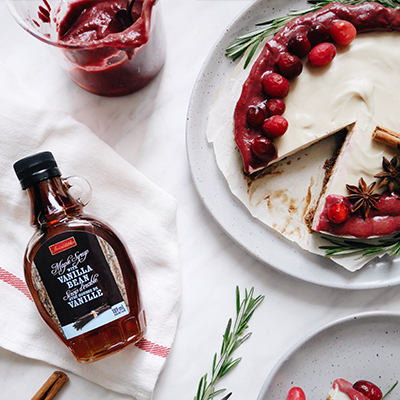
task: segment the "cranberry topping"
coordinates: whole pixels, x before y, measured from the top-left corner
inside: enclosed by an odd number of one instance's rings
[[[303,57],[309,52],[311,48],[311,44],[306,34],[304,33],[296,33],[289,38],[287,45],[287,51],[299,57]]]
[[[265,161],[269,161],[275,158],[277,153],[277,149],[275,143],[267,138],[260,136],[261,137],[256,137],[253,141],[251,145],[251,150],[254,154],[256,156],[260,159]]]
[[[277,115],[281,115],[285,112],[286,106],[283,100],[281,99],[269,99],[265,104],[266,107],[270,115],[270,116]]]
[[[286,400],[306,400],[306,397],[304,391],[299,387],[292,387],[289,391]]]
[[[288,128],[288,124],[287,120],[283,117],[278,115],[275,115],[265,120],[262,126],[262,130],[265,136],[268,138],[272,139],[280,137],[284,135]]]
[[[268,96],[273,97],[283,98],[287,96],[289,92],[290,88],[289,82],[286,78],[279,74],[274,72],[266,72],[262,77],[262,84],[265,92]]]
[[[355,38],[357,33],[356,29],[353,24],[345,20],[339,20],[334,22],[333,23],[330,32],[332,38],[337,44],[342,45],[347,45],[351,43]]]
[[[254,64],[248,78],[244,84],[240,98],[236,105],[234,119],[234,131],[236,144],[241,154],[245,173],[251,173],[267,166],[270,162],[262,162],[251,150],[251,144],[255,137],[260,136],[260,128],[250,126],[247,121],[247,112],[250,105],[265,102],[268,98],[265,93],[261,84],[262,76],[268,72],[275,72],[279,56],[284,52],[289,52],[298,56],[294,48],[302,43],[311,43],[309,38],[300,40],[298,35],[307,36],[314,26],[321,24],[330,31],[333,22],[339,20],[347,20],[354,25],[358,33],[369,31],[387,31],[400,30],[400,14],[399,10],[386,8],[380,4],[369,2],[364,4],[351,6],[335,3],[325,6],[320,10],[292,20],[266,44],[259,57]],[[290,40],[292,48],[288,49],[289,40]],[[328,42],[333,39],[329,38]],[[350,218],[345,224],[349,222]]]
[[[267,116],[266,109],[260,106],[251,105],[248,109],[247,114],[247,120],[248,124],[254,127],[261,126]]]
[[[353,388],[360,392],[370,399],[371,400],[381,400],[382,396],[382,393],[380,389],[376,385],[369,381],[363,380],[358,380],[353,386]]]
[[[336,54],[336,47],[331,43],[325,42],[317,45],[309,52],[308,58],[311,64],[315,66],[323,66],[328,64],[332,61]]]
[[[338,202],[333,204],[328,208],[327,212],[327,216],[329,221],[336,224],[340,224],[346,221],[349,217],[349,209],[345,204],[341,202]]]
[[[323,42],[329,42],[331,38],[329,30],[322,24],[318,23],[313,25],[312,25],[307,34],[307,36],[309,40],[313,47],[314,46]]]
[[[302,61],[295,54],[287,53],[282,53],[279,57],[277,65],[279,71],[281,75],[282,75],[288,79],[292,79],[296,77],[301,74],[303,67]]]
[[[327,196],[323,212],[321,213],[316,230],[320,232],[326,232],[338,236],[343,236],[361,238],[366,238],[376,236],[383,236],[388,235],[396,231],[400,230],[400,211],[399,206],[400,196],[394,192],[390,193],[384,192],[378,201],[379,210],[371,210],[367,218],[363,218],[358,212],[352,213],[353,205],[345,197],[337,195],[331,195]],[[327,213],[330,206],[341,201],[349,208],[350,212],[349,218],[341,224],[330,223]]]

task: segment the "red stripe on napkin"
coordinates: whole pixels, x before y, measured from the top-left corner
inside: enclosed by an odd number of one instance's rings
[[[159,356],[165,358],[169,355],[170,348],[153,343],[146,339],[141,339],[136,345],[139,349],[143,350],[153,355]]]
[[[10,285],[21,292],[29,299],[33,302],[33,300],[27,287],[24,281],[9,272],[4,269],[0,267],[0,280]]]
[[[25,282],[16,276],[11,273],[0,267],[0,280],[10,285],[25,295],[29,300],[33,301]],[[147,352],[153,355],[159,356],[165,358],[168,356],[170,349],[166,347],[153,343],[146,339],[141,339],[136,345],[139,349]]]

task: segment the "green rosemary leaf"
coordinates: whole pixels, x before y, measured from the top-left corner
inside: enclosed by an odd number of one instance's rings
[[[225,389],[214,390],[218,381],[235,367],[241,360],[241,358],[231,359],[232,353],[250,337],[251,333],[243,334],[247,328],[248,321],[253,314],[256,308],[260,305],[265,296],[260,295],[253,299],[254,292],[254,288],[249,290],[245,289],[245,295],[243,301],[240,300],[240,294],[239,287],[236,287],[236,318],[232,327],[232,319],[229,320],[223,335],[220,355],[215,354],[212,363],[212,374],[209,382],[207,381],[208,377],[206,373],[201,379],[198,386],[197,393],[193,400],[213,400],[218,395],[225,391]],[[231,395],[231,393],[226,396],[222,400],[227,400]]]
[[[382,400],[397,386],[398,382],[397,380],[388,390],[382,397],[381,400]]]
[[[225,55],[234,61],[245,54],[245,52],[249,49],[244,68],[248,66],[258,47],[264,39],[270,38],[282,29],[288,22],[297,17],[303,16],[316,11],[327,5],[335,2],[346,5],[358,5],[369,2],[371,0],[306,0],[311,6],[305,9],[297,10],[291,10],[285,15],[266,21],[255,24],[256,27],[262,27],[262,29],[258,29],[249,32],[242,35],[238,36],[236,40],[227,46]],[[400,5],[400,0],[374,0],[378,3],[388,8],[398,8]]]
[[[252,333],[250,332],[244,336],[236,342],[234,347],[232,349],[232,353],[235,350],[247,340],[251,337]]]
[[[240,362],[242,358],[240,358],[230,361],[226,364],[221,372],[221,379],[224,376],[233,368]]]

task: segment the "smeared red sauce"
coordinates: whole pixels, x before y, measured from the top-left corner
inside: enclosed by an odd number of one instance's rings
[[[50,21],[50,14],[49,10],[44,8],[43,6],[39,6],[38,16],[41,21],[45,23],[49,23]]]
[[[59,42],[69,63],[67,73],[77,84],[92,93],[105,96],[119,96],[132,93],[144,87],[158,74],[165,60],[165,49],[164,40],[159,24],[152,25],[152,13],[156,0],[135,0],[131,19],[125,18],[113,18],[118,11],[127,8],[128,0],[78,0],[70,3],[67,13],[57,27]],[[41,7],[39,16],[42,20],[47,16],[45,8]]]
[[[338,195],[331,195],[327,196],[323,212],[321,213],[316,230],[325,232],[339,236],[352,236],[356,238],[367,238],[375,236],[385,236],[400,230],[400,196],[394,192],[384,192],[378,201],[379,210],[371,209],[366,219],[359,210],[353,212],[354,206],[346,197]],[[340,224],[331,223],[328,218],[327,213],[329,207],[338,202],[342,202],[350,209],[350,216],[346,221]]]
[[[244,172],[249,173],[266,167],[272,160],[263,161],[255,156],[251,150],[251,144],[256,137],[262,136],[260,128],[250,126],[247,122],[246,117],[249,106],[259,104],[267,99],[261,83],[261,77],[266,72],[276,72],[276,65],[278,57],[287,50],[287,42],[294,34],[307,33],[309,29],[317,24],[323,24],[328,30],[335,20],[346,20],[352,23],[356,28],[358,33],[370,31],[389,31],[400,30],[400,10],[386,8],[377,3],[366,3],[358,6],[349,6],[338,4],[327,5],[317,12],[293,19],[280,32],[267,42],[259,57],[254,64],[248,77],[243,86],[241,96],[236,105],[234,116],[234,128],[235,140],[242,157]],[[300,75],[297,79],[302,79]]]

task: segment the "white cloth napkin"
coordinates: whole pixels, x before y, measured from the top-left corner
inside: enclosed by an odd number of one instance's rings
[[[112,390],[133,396],[137,400],[150,400],[157,380],[164,365],[174,338],[181,305],[181,274],[176,233],[176,201],[146,178],[95,136],[89,129],[61,111],[46,107],[32,94],[0,63],[0,227],[0,346],[27,357],[42,360],[76,374]],[[92,200],[85,209],[87,213],[105,220],[118,232],[128,246],[137,268],[143,303],[146,313],[148,328],[144,340],[102,360],[87,365],[79,364],[65,347],[41,319],[24,283],[23,258],[26,246],[34,230],[30,225],[30,207],[26,193],[22,191],[12,167],[14,162],[26,156],[45,150],[53,152],[63,176],[77,175],[86,178],[91,184],[93,191]]]

